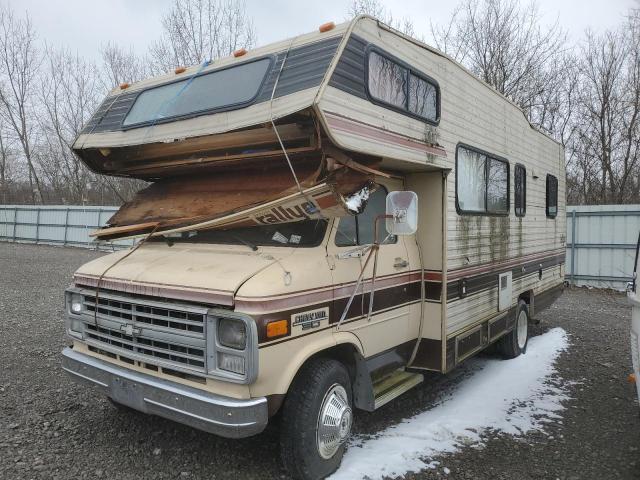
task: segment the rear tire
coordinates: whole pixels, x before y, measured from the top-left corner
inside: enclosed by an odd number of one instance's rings
[[[499,340],[496,345],[498,350],[503,357],[507,359],[512,359],[517,357],[522,354],[526,353],[526,349],[528,344],[528,331],[529,315],[528,306],[524,300],[520,300],[516,309],[515,320],[515,324],[513,329]]]
[[[283,404],[280,433],[281,456],[284,467],[293,479],[306,480],[314,480],[324,478],[336,471],[340,464],[345,450],[345,443],[350,435],[353,416],[351,382],[347,369],[339,362],[332,359],[318,358],[305,365],[298,373]]]

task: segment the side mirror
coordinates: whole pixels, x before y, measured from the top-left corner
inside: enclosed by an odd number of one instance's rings
[[[389,234],[396,235],[409,235],[413,234],[417,231],[418,221],[418,198],[416,193],[411,191],[393,191],[388,194],[386,198],[386,229]]]

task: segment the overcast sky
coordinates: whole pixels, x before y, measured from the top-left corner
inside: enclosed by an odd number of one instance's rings
[[[55,46],[65,45],[89,58],[99,59],[100,46],[109,41],[114,41],[126,47],[130,46],[142,54],[151,42],[159,36],[161,29],[160,20],[163,12],[169,8],[173,0],[0,0],[9,3],[17,13],[28,12],[41,39]],[[350,0],[246,0],[248,12],[254,19],[259,45],[314,30],[322,23],[333,20],[337,23],[345,20]],[[639,5],[638,0],[538,0],[544,21],[551,23],[558,18],[574,40],[579,40],[587,27],[600,31],[618,24],[630,7]],[[429,21],[445,22],[456,4],[456,0],[385,0],[385,4],[397,19],[406,16],[413,20],[418,33],[428,39]]]

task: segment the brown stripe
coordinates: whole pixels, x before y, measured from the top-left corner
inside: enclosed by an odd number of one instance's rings
[[[447,157],[446,151],[443,148],[430,145],[416,139],[391,132],[369,124],[345,117],[337,113],[324,111],[329,126],[334,129],[356,134],[386,143],[400,145],[404,147],[442,157]]]
[[[535,259],[541,259],[549,257],[556,256],[562,252],[566,251],[563,249],[554,249],[509,259],[499,262],[492,262],[482,265],[478,265],[450,270],[448,272],[448,280],[452,280],[464,277],[468,277],[477,274],[506,269],[508,267],[516,265],[522,265],[524,261],[527,261]]]

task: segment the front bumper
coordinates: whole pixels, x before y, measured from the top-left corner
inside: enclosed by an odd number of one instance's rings
[[[70,348],[65,348],[62,353],[62,368],[76,381],[94,386],[117,402],[143,412],[160,416],[217,435],[230,438],[243,438],[260,433],[265,427],[268,421],[268,412],[267,401],[264,397],[246,400],[242,400],[216,395],[197,389],[127,369],[75,351]]]

